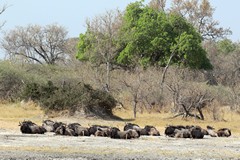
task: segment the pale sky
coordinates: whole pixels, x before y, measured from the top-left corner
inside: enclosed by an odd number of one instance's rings
[[[104,14],[108,10],[119,8],[120,10],[124,10],[130,2],[134,2],[137,0],[2,0],[0,6],[6,4],[10,6],[0,17],[0,22],[6,21],[5,25],[2,29],[2,31],[7,31],[13,29],[17,26],[26,26],[29,24],[33,24],[46,25],[56,23],[65,27],[69,32],[69,37],[78,37],[80,33],[84,33],[86,29],[84,25],[86,18],[90,18],[98,15],[99,14]],[[214,18],[220,22],[220,26],[225,28],[229,28],[233,31],[233,35],[228,37],[234,41],[240,41],[240,18],[239,20],[240,12],[240,0],[210,0],[211,4],[216,9],[215,11]],[[147,3],[151,0],[145,0],[145,3]]]

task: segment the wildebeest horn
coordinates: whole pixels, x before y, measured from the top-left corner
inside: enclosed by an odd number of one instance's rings
[[[19,126],[23,125],[21,124],[23,123],[19,122]]]

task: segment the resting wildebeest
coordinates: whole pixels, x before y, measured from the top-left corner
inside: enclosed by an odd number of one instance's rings
[[[90,135],[99,136],[103,136],[104,134],[104,137],[110,137],[111,132],[110,134],[111,127],[107,126],[96,125],[92,125],[89,129],[89,133]]]
[[[55,134],[58,135],[62,135],[73,136],[77,136],[74,131],[73,129],[67,128],[69,127],[65,125],[67,124],[62,124],[62,125],[58,127],[55,131]]]
[[[153,126],[147,125],[142,129],[140,130],[140,134],[143,135],[157,136],[161,136],[160,135],[159,131]]]
[[[140,136],[140,135],[139,131],[137,131],[133,129],[129,129],[125,131],[121,131],[117,128],[112,128],[111,131],[111,138],[118,139],[126,139],[139,138]]]
[[[42,128],[43,126],[47,131],[48,132],[55,132],[58,127],[64,124],[65,123],[59,122],[55,122],[51,120],[44,120],[42,124]]]
[[[137,131],[141,131],[141,129],[139,125],[131,123],[127,123],[126,125],[125,123],[124,130],[125,131],[126,131],[130,129],[133,129]]]
[[[46,129],[47,132],[54,132],[55,130],[54,131],[54,126],[53,126],[55,122],[51,120],[44,120],[42,124],[42,127]]]
[[[178,130],[180,129],[175,129],[174,132],[174,138],[192,138],[191,133],[189,129],[182,129]]]
[[[192,126],[194,127],[190,128],[189,129],[191,133],[191,138],[196,139],[202,139],[203,138],[205,134],[204,135],[204,130],[199,126]]]
[[[165,135],[170,137],[181,138],[199,138],[197,139],[203,138],[206,133],[207,135],[206,130],[203,129],[199,126],[188,125],[186,126],[178,125],[174,126],[170,125],[172,126],[167,126],[165,130]]]
[[[218,130],[217,133],[218,137],[227,137],[231,136],[231,130],[227,128],[222,128]]]
[[[207,130],[208,134],[212,137],[217,137],[218,136],[217,133],[216,133],[214,128],[210,126],[207,126]]]
[[[174,130],[178,128],[175,126],[169,125],[171,126],[167,126],[165,129],[165,132],[164,132],[166,136],[173,137],[174,137],[175,133],[174,131],[176,131]]]
[[[36,125],[36,124],[31,121],[26,121],[24,120],[23,122],[19,122],[20,129],[22,133],[29,134],[44,134],[46,131],[46,129],[41,126]]]

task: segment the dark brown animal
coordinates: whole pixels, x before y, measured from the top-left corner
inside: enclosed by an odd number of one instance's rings
[[[218,130],[217,133],[218,137],[227,137],[231,136],[231,130],[227,128],[222,128]]]
[[[201,127],[197,126],[195,126],[189,129],[191,133],[191,138],[196,139],[202,139],[204,137],[204,133]]]
[[[169,125],[171,126],[167,126],[165,129],[165,132],[164,132],[166,136],[173,137],[175,136],[175,129],[177,129],[177,127],[175,126]]]
[[[30,121],[22,121],[24,122],[19,122],[20,130],[22,133],[27,134],[44,134],[46,131],[46,129],[41,126],[39,126],[34,123]]]
[[[159,132],[154,126],[146,125],[143,130],[148,134],[145,135],[156,136],[160,136],[160,133]]]

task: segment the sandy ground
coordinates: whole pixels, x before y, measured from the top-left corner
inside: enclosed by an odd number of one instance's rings
[[[50,160],[58,160],[62,159],[66,160],[85,159],[155,159],[174,159],[178,160],[191,159],[232,159],[240,159],[240,137],[218,138],[214,138],[206,136],[202,139],[197,140],[189,139],[181,139],[169,138],[164,136],[156,137],[151,137],[143,136],[138,139],[128,140],[119,140],[102,137],[79,137],[57,136],[52,133],[48,133],[43,135],[32,135],[22,134],[18,131],[8,131],[0,128],[0,160],[43,160],[41,159]]]

